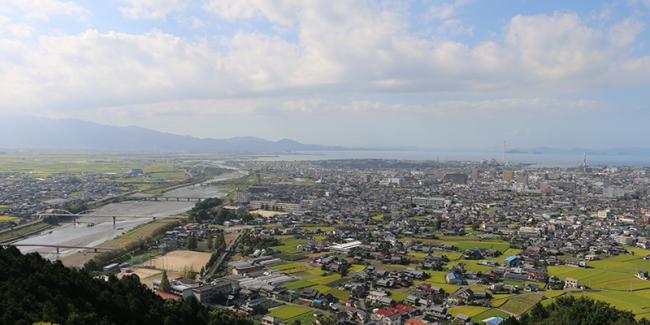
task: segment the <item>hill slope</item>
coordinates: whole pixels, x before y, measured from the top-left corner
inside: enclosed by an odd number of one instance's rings
[[[161,132],[134,126],[124,127],[117,127],[70,119],[53,119],[19,116],[9,116],[0,119],[0,149],[37,150],[77,150],[100,151],[153,152],[206,153],[273,153],[312,150],[336,150],[342,148],[304,144],[288,139],[272,141],[254,137],[238,137],[226,139],[204,139]]]
[[[52,263],[44,259],[36,253],[22,255],[14,246],[6,249],[0,248],[0,312],[0,324],[30,324],[41,321],[63,324],[213,324],[227,324],[250,325],[252,321],[216,310],[209,310],[192,298],[184,301],[165,301],[141,284],[135,276],[127,276],[120,280],[113,278],[107,282],[96,280],[84,271],[66,268],[60,262]]]

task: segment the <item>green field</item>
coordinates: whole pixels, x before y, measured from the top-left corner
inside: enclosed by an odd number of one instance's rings
[[[561,279],[570,278],[574,278],[578,280],[580,284],[585,285],[593,289],[631,290],[650,289],[650,282],[636,278],[633,272],[627,272],[617,271],[617,269],[626,266],[612,266],[612,269],[581,268],[566,266],[548,266],[548,274],[557,276]]]
[[[311,267],[307,265],[303,262],[289,262],[289,263],[272,266],[271,265],[270,269],[283,272],[289,274],[295,273],[302,272],[306,269]]]
[[[463,314],[470,317],[473,317],[482,313],[486,312],[489,308],[478,306],[470,306],[466,305],[464,306],[458,306],[450,308],[449,309],[449,313],[454,317],[459,314]]]
[[[272,249],[277,250],[284,254],[294,254],[298,252],[297,246],[299,245],[307,242],[307,240],[299,239],[292,238],[292,239],[287,238],[280,241],[282,245],[269,247]]]
[[[610,290],[605,290],[601,291],[577,292],[567,293],[565,294],[578,297],[585,296],[597,300],[603,301],[610,304],[617,309],[629,311],[635,314],[637,319],[646,318],[650,318],[650,290],[646,290],[630,292]],[[543,304],[550,304],[554,299],[548,299],[543,302]]]
[[[101,244],[102,247],[109,248],[115,248],[122,249],[139,242],[140,241],[145,240],[151,237],[155,234],[168,227],[171,225],[179,222],[179,220],[175,218],[164,218],[166,219],[161,219],[140,225],[128,231],[124,234]]]
[[[312,324],[316,321],[316,317],[313,316],[313,313],[305,313],[298,316],[287,319],[283,322],[286,324],[290,324],[290,325],[294,324],[295,321],[299,321],[301,325],[308,325]]]
[[[404,288],[400,289],[397,289],[389,290],[390,294],[390,298],[396,301],[397,302],[401,302],[408,296],[410,292],[409,292],[408,288]]]
[[[18,218],[14,216],[0,215],[0,223],[5,222],[13,222],[17,220]]]
[[[479,314],[472,317],[472,322],[481,324],[481,321],[488,318],[493,317],[501,317],[505,319],[509,317],[510,315],[504,312],[494,308],[485,311]]]
[[[479,238],[470,236],[447,236],[439,238],[441,239],[432,241],[444,244],[450,244],[456,247],[461,251],[474,248],[493,249],[503,252],[510,248],[510,243],[497,239],[483,240]]]
[[[14,230],[6,232],[0,234],[0,242],[8,241],[25,235],[45,229],[51,225],[42,222],[35,224],[29,226]]]
[[[295,305],[285,305],[275,308],[267,313],[267,315],[277,317],[283,320],[285,320],[302,315],[306,313],[312,313],[313,309]]]
[[[335,230],[337,228],[330,226],[303,226],[305,227],[300,227],[306,230],[313,231],[315,231],[319,229],[324,232],[327,232]]]
[[[283,285],[287,290],[296,290],[301,289],[306,287],[310,287],[316,285],[315,283],[309,281],[303,280],[298,280],[294,281],[288,282]]]
[[[520,315],[524,313],[534,306],[538,302],[545,298],[544,297],[543,293],[525,293],[521,294],[515,295],[507,299],[505,303],[499,307],[502,310],[508,312],[512,314]]]

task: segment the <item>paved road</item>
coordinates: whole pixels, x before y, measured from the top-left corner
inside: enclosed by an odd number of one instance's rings
[[[209,280],[209,279],[213,278],[217,271],[221,268],[222,264],[226,261],[235,250],[238,244],[244,233],[248,232],[248,230],[243,230],[238,233],[236,238],[228,245],[226,249],[219,257],[215,263],[211,265],[205,278]]]

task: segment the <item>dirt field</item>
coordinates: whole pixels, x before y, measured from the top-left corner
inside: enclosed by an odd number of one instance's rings
[[[131,274],[136,274],[140,278],[140,282],[144,284],[149,288],[153,289],[153,281],[157,279],[161,279],[162,275],[162,271],[161,270],[142,268],[133,268]],[[168,272],[168,278],[173,279],[184,276],[179,272]],[[119,273],[117,278],[121,278],[122,276],[129,275],[126,273]]]
[[[210,253],[198,252],[183,250],[171,251],[165,255],[148,261],[143,264],[146,266],[162,270],[181,272],[184,270],[191,270],[198,272],[206,265],[211,255]]]

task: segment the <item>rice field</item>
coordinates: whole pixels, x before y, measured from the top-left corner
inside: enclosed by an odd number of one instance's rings
[[[612,269],[582,268],[566,266],[548,266],[548,274],[557,276],[561,279],[570,278],[574,278],[578,280],[580,284],[585,285],[593,289],[631,290],[650,289],[650,282],[636,278],[633,272],[626,272],[620,271],[615,267]]]
[[[512,314],[520,315],[526,312],[531,308],[538,302],[545,298],[543,293],[525,293],[523,294],[515,295],[507,299],[505,303],[499,307],[502,310]]]
[[[313,309],[295,305],[284,305],[273,309],[268,312],[267,315],[280,318],[280,319],[285,320],[302,315],[308,313],[312,313]]]

